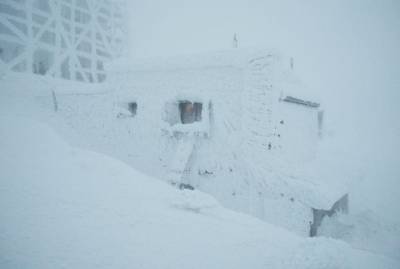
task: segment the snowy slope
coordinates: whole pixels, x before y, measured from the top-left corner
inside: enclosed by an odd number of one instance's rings
[[[302,231],[301,235],[308,236],[308,221],[303,224],[298,221],[304,219],[300,212],[309,211],[309,205],[320,205],[328,208],[337,196],[340,183],[354,184],[350,193],[350,215],[346,218],[333,219],[332,223],[324,222],[320,235],[341,239],[358,248],[400,259],[400,223],[380,217],[383,209],[396,219],[398,210],[396,200],[384,206],[375,203],[369,197],[380,195],[395,197],[394,193],[382,192],[383,182],[378,180],[373,189],[378,190],[374,195],[372,189],[365,190],[366,185],[361,182],[360,172],[370,174],[377,170],[376,163],[363,164],[362,169],[354,169],[360,160],[348,154],[339,154],[336,149],[340,144],[332,142],[332,136],[321,144],[314,162],[288,163],[276,153],[267,162],[262,158],[255,159],[256,145],[250,150],[245,143],[242,150],[236,151],[234,146],[241,145],[237,130],[243,127],[236,119],[240,117],[240,110],[235,109],[235,104],[242,99],[234,90],[238,82],[229,78],[239,75],[236,69],[223,68],[220,73],[211,68],[200,74],[191,70],[180,73],[166,72],[144,74],[150,85],[140,80],[131,85],[122,81],[125,88],[120,89],[117,84],[91,85],[10,73],[0,81],[0,115],[8,114],[28,117],[37,116],[59,132],[70,144],[108,155],[123,161],[136,169],[163,180],[170,179],[168,164],[172,167],[178,159],[165,153],[176,153],[177,141],[162,133],[169,128],[162,119],[165,102],[171,101],[171,95],[180,93],[179,98],[192,98],[205,102],[213,98],[215,116],[213,120],[215,127],[209,133],[218,139],[194,142],[195,154],[190,154],[187,163],[176,162],[177,170],[187,170],[187,166],[192,167],[194,178],[185,174],[183,179],[215,197],[223,206],[261,218],[267,222],[293,231],[297,229]],[[214,85],[212,81],[220,81],[222,92],[206,97],[202,92],[182,94],[182,90],[187,86],[195,86],[200,90]],[[119,113],[129,113],[126,108],[126,101],[138,101],[138,114],[134,117],[118,118]],[[393,182],[397,181],[395,172],[386,171],[387,163],[383,162],[379,165],[381,173],[373,179],[385,178],[391,174]],[[205,130],[203,123],[199,125],[185,126],[189,132],[197,129]],[[235,65],[230,56],[223,60],[216,60],[223,65]],[[156,94],[151,94],[151,82],[164,90]],[[54,113],[53,90],[58,104],[58,111]],[[3,118],[1,127],[7,129],[8,122]],[[199,57],[193,67],[204,62]],[[298,109],[299,116],[309,112]],[[145,97],[136,92],[147,92]],[[286,89],[295,90],[294,84]],[[242,166],[247,166],[247,172],[242,170]],[[285,122],[296,120],[288,117]],[[286,83],[295,83],[290,78]],[[288,127],[286,135],[292,131]]]
[[[1,94],[0,138],[0,268],[184,268],[399,268],[398,261],[354,249],[344,243],[327,239],[306,239],[298,237],[284,230],[253,218],[224,209],[210,196],[194,191],[179,191],[164,183],[139,173],[121,162],[101,154],[72,147],[50,128],[41,122],[43,115],[34,107],[32,99],[15,95]]]

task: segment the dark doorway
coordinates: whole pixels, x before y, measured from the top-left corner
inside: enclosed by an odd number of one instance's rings
[[[310,229],[309,233],[310,237],[314,237],[318,235],[318,229],[320,226],[322,222],[325,217],[330,217],[339,212],[342,212],[346,214],[348,213],[348,194],[343,195],[338,201],[336,201],[330,210],[318,209],[312,208],[313,216],[313,222],[310,222]]]

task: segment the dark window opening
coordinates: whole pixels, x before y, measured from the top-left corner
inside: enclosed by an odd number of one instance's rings
[[[128,109],[133,117],[134,116],[135,116],[137,112],[137,103],[135,102],[130,102],[132,103],[128,103]]]
[[[318,236],[318,229],[320,226],[322,222],[325,217],[330,217],[337,213],[338,212],[342,212],[346,214],[348,213],[348,194],[346,194],[343,196],[337,201],[333,205],[330,210],[318,209],[312,208],[313,216],[313,222],[310,222],[310,228],[309,233],[310,237],[313,237]]]
[[[183,101],[179,102],[179,107],[180,113],[181,123],[186,124],[192,123],[196,121],[201,121],[202,117],[201,112],[202,114],[202,103],[196,102],[193,103],[188,101]]]

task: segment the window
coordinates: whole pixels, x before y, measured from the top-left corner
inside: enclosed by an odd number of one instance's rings
[[[192,123],[196,121],[201,121],[202,117],[201,118],[202,108],[202,103],[196,102],[193,103],[189,101],[183,101],[179,102],[179,107],[180,113],[181,123],[186,124]]]
[[[134,116],[135,116],[137,112],[137,103],[135,102],[130,102],[132,103],[128,103],[128,109],[133,117]]]

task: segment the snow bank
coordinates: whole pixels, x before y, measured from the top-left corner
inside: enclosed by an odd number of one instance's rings
[[[16,114],[14,98],[2,98],[2,115],[0,119],[0,249],[1,268],[195,268],[398,268],[398,262],[365,252],[352,249],[348,245],[332,240],[321,239],[305,240],[286,231],[253,218],[224,209],[210,196],[194,191],[180,191],[164,183],[137,172],[121,162],[101,154],[72,147],[46,125],[37,121],[38,112]]]

